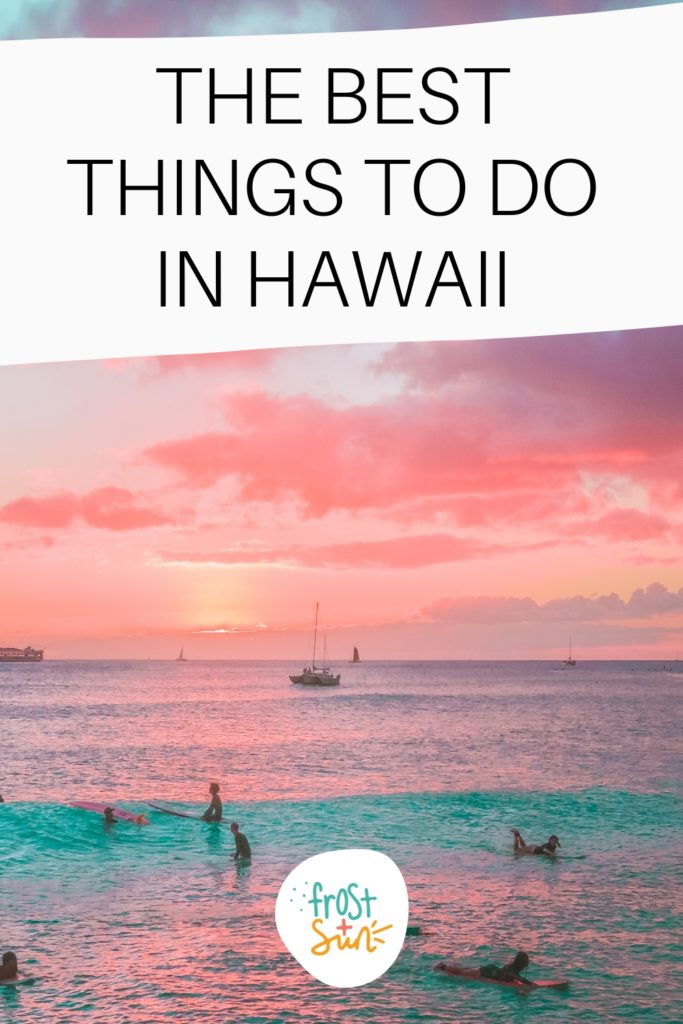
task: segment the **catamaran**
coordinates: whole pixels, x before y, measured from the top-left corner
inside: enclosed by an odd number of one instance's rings
[[[331,686],[340,684],[340,674],[334,674],[326,663],[326,636],[324,640],[322,665],[319,669],[316,664],[317,637],[319,604],[316,602],[313,644],[313,655],[311,665],[305,666],[300,674],[288,676],[293,684],[316,686]]]

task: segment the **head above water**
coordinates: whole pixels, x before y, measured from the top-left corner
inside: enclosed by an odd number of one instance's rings
[[[553,850],[557,847],[561,846],[560,842],[557,836],[553,834],[549,837],[548,842],[548,846]]]
[[[110,821],[114,821],[114,809],[111,807],[106,807],[103,812],[105,820]]]
[[[519,972],[525,969],[529,964],[529,957],[524,951],[518,951],[512,963],[513,969]]]
[[[12,951],[8,951],[3,954],[2,959],[2,965],[4,966],[15,965],[17,962],[17,958],[16,954]]]
[[[234,821],[230,823],[230,828],[233,833],[235,833],[239,831],[239,827],[238,822]]]
[[[220,785],[215,782],[211,782],[209,788],[209,792],[213,795],[217,795],[220,791]]]

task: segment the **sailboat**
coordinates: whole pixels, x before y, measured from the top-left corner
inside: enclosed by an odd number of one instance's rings
[[[184,648],[181,648],[179,654],[175,660],[181,662],[182,662],[187,660],[184,655]]]
[[[572,645],[572,640],[570,637],[569,644],[569,648],[568,657],[564,660],[563,664],[568,667],[576,667],[576,661],[573,656]]]
[[[349,663],[356,664],[360,662],[360,658],[358,648],[354,645],[352,658]]]
[[[326,663],[326,636],[324,641],[322,666],[318,669],[316,660],[319,604],[316,602],[313,644],[313,655],[311,665],[305,666],[300,674],[288,676],[293,684],[316,686],[325,686],[340,685],[340,674],[333,675]]]

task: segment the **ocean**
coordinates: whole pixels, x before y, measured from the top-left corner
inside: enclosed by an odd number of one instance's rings
[[[312,689],[291,686],[287,673],[302,666],[281,662],[48,662],[0,666],[0,895],[0,945],[17,950],[23,971],[37,979],[33,986],[0,986],[0,1014],[15,1024],[90,1021],[102,1024],[341,1022],[494,1024],[541,1019],[545,1022],[674,1022],[683,1018],[680,976],[683,825],[680,800],[682,663],[580,662],[574,670],[546,662],[392,662],[342,665],[340,688]],[[410,894],[412,922],[427,933],[407,940],[397,961],[382,979],[356,990],[329,989],[309,977],[282,947],[274,925],[274,901],[284,876],[307,855],[344,847],[371,847],[389,854],[403,871]],[[148,829],[119,822],[108,830],[99,816],[65,806],[71,799],[101,800],[144,811],[146,800],[174,800],[188,810],[204,810],[213,778],[221,783],[226,817],[238,819],[254,850],[252,867],[235,869],[229,829],[153,812]],[[434,974],[433,965],[448,956],[473,965],[506,959],[519,948],[530,953],[530,978],[568,977],[567,991],[518,991],[454,981]],[[512,826],[531,842],[559,834],[564,859],[512,856]]]

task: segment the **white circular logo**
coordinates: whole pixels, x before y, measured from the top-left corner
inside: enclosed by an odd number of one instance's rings
[[[369,983],[384,974],[397,957],[402,947],[407,927],[409,906],[407,888],[399,868],[387,855],[376,851],[354,849],[327,852],[306,859],[291,872],[283,883],[277,897],[275,915],[278,932],[284,944],[297,961],[316,979],[330,986],[354,987]]]

